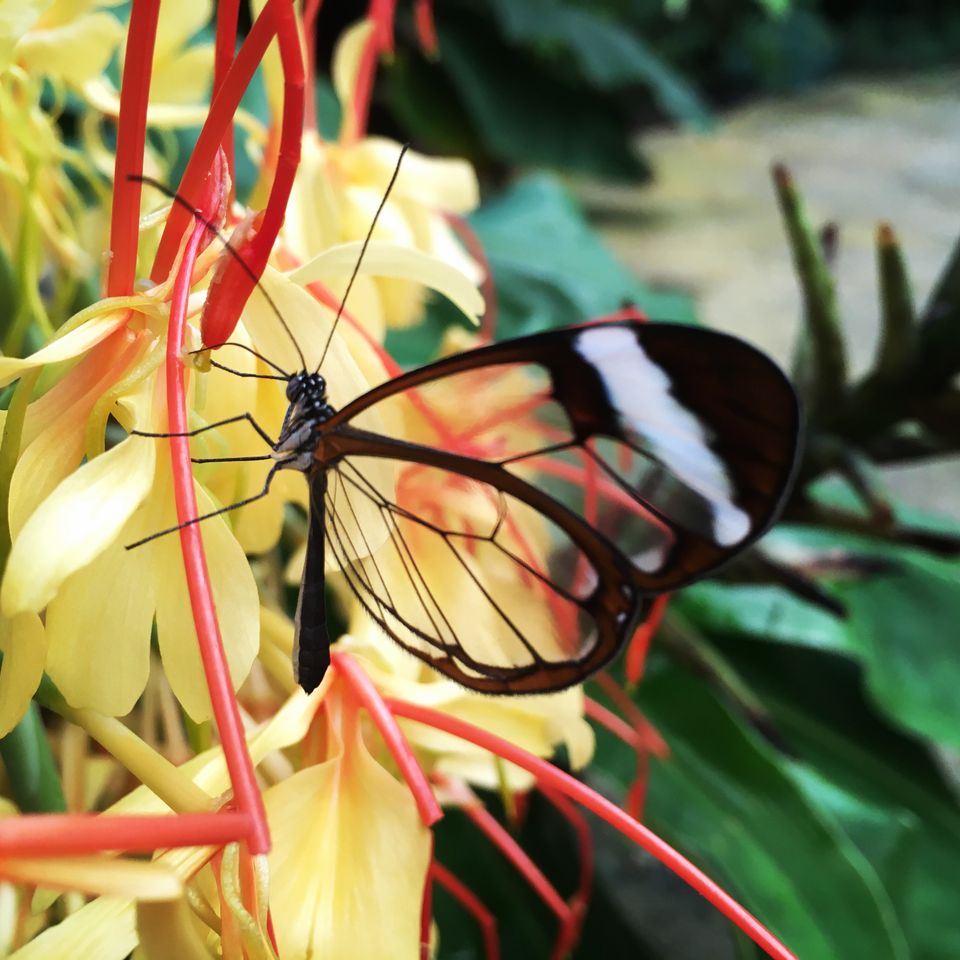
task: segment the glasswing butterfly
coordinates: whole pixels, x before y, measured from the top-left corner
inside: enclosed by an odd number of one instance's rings
[[[291,375],[263,357],[286,385],[288,408],[276,442],[254,424],[271,446],[272,465],[261,493],[192,521],[196,522],[264,497],[279,469],[303,471],[310,489],[307,549],[296,617],[295,676],[308,693],[320,683],[330,663],[324,571],[328,555],[368,615],[403,648],[465,687],[492,694],[546,693],[577,684],[612,659],[630,638],[655,596],[697,580],[746,548],[771,525],[790,487],[797,459],[801,425],[797,398],[785,375],[766,355],[733,336],[706,329],[614,318],[578,327],[557,329],[448,356],[383,383],[337,409],[329,402],[327,382],[317,369],[310,372],[291,333],[303,369]],[[321,356],[321,365],[359,266],[358,260]],[[429,442],[400,439],[410,426]]]

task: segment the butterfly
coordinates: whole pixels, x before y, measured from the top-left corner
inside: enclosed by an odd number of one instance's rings
[[[331,662],[325,579],[328,558],[371,619],[403,648],[458,684],[489,694],[549,693],[577,684],[609,662],[628,642],[656,596],[698,580],[751,545],[775,520],[794,477],[801,431],[798,400],[786,376],[768,356],[733,336],[703,328],[625,319],[613,319],[490,344],[449,356],[391,379],[337,408],[330,401],[327,379],[316,369],[275,375],[284,382],[288,407],[277,440],[270,438],[272,465],[262,492],[225,510],[264,496],[278,470],[300,470],[309,484],[309,518],[305,560],[295,622],[294,673],[308,693],[320,683]]]

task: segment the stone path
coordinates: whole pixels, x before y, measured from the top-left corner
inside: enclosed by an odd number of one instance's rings
[[[646,281],[686,290],[696,297],[702,319],[710,325],[742,335],[786,361],[795,335],[800,300],[769,175],[770,164],[780,159],[792,170],[815,225],[833,219],[842,231],[837,271],[840,302],[849,339],[852,370],[862,372],[870,362],[876,339],[877,294],[874,237],[878,221],[891,221],[904,247],[918,303],[923,303],[960,231],[960,75],[888,81],[846,81],[801,97],[755,104],[726,116],[714,134],[665,133],[644,137],[641,146],[656,171],[656,182],[643,188],[580,184],[578,190],[616,255]],[[939,464],[890,471],[891,486],[911,501],[960,514],[960,466]]]

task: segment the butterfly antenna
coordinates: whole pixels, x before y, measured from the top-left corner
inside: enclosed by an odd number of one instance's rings
[[[286,333],[297,353],[302,369],[306,368],[305,357],[295,337],[272,298],[261,283],[260,279],[225,235],[206,217],[183,197],[159,181],[149,176],[129,174],[126,179],[150,186],[166,196],[174,203],[186,210],[212,234],[219,239],[228,253],[239,264],[241,268],[253,282],[268,304],[270,309]],[[271,366],[277,369],[276,365],[266,361]]]
[[[384,208],[397,179],[404,156],[409,148],[409,144],[404,144],[401,149],[393,173],[378,207],[375,213],[342,298],[318,364],[316,370],[320,370],[330,345],[337,325],[342,315],[347,300],[362,263],[379,218]]]

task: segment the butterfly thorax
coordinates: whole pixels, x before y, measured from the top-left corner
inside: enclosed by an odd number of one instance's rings
[[[303,371],[292,376],[287,384],[286,395],[289,404],[277,443],[273,446],[273,456],[282,469],[294,469],[306,472],[312,469],[323,426],[334,414],[336,410],[328,403],[326,381],[320,373]]]

